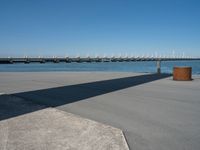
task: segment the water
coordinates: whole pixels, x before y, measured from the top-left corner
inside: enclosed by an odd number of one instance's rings
[[[154,61],[148,61],[144,62],[106,62],[94,63],[96,62],[90,63],[48,63],[42,64],[38,63],[22,64],[24,63],[14,64],[0,64],[0,72],[32,72],[53,71],[94,71],[115,72],[136,72],[155,73],[156,71],[156,62]],[[161,62],[161,71],[164,73],[172,73],[172,70],[174,66],[191,66],[193,70],[193,74],[200,74],[200,60],[195,60],[193,61],[165,61]]]

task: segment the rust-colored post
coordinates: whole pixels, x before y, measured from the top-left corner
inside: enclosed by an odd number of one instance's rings
[[[189,81],[192,80],[192,68],[190,67],[174,67],[173,70],[173,80],[185,81]]]

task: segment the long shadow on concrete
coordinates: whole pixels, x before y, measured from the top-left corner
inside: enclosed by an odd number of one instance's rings
[[[15,96],[25,99],[25,101],[21,101],[21,102],[15,100],[11,98],[10,99],[5,101],[6,96],[0,96],[0,120],[6,119],[28,113],[42,109],[46,107],[55,107],[75,102],[83,100],[89,98],[112,92],[135,86],[168,77],[171,76],[168,74],[144,74],[146,75],[141,75],[137,76],[121,78],[108,80],[99,81],[88,83],[79,84],[59,87],[40,90],[25,92],[13,94]],[[39,104],[40,106],[37,105]]]

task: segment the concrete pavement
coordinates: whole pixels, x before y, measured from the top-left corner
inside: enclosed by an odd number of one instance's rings
[[[75,114],[100,122],[119,128],[123,130],[128,141],[130,148],[134,150],[186,150],[190,149],[195,150],[200,150],[200,121],[199,117],[200,111],[200,76],[194,76],[194,81],[185,82],[173,81],[171,77],[155,79],[153,76],[145,76],[144,74],[124,73],[93,73],[89,72],[85,73],[66,73],[61,73],[38,73],[1,73],[0,76],[1,92],[14,94],[36,103],[38,102],[48,106],[47,102],[53,100],[62,102],[57,105],[53,103],[48,104],[53,106],[57,109]],[[96,84],[97,81],[102,81],[101,84]],[[131,81],[132,86],[127,83]],[[119,80],[112,80],[114,79],[121,79]],[[73,103],[73,98],[75,99]]]
[[[129,149],[123,134],[121,130],[110,126],[106,125],[65,112],[59,110],[54,108],[48,108],[28,102],[20,98],[8,95],[4,95],[0,97],[1,110],[0,108],[0,116],[7,115],[6,110],[12,113],[22,112],[22,109],[24,114],[19,114],[14,117],[0,121],[0,150],[95,150],[127,150]],[[11,106],[15,104],[15,108]],[[5,107],[2,109],[3,105]],[[24,111],[27,110],[27,112]]]

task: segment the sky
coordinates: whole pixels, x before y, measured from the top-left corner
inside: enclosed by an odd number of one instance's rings
[[[0,57],[15,56],[67,56],[78,55],[82,56],[87,55],[148,55],[170,55],[173,53],[179,55],[200,56],[200,0],[0,0]]]

